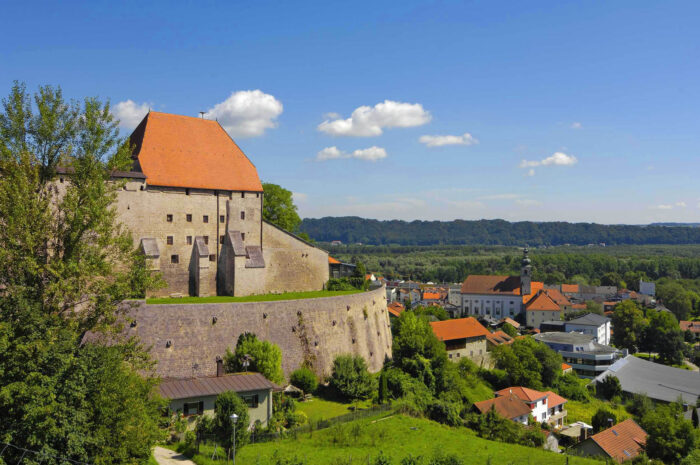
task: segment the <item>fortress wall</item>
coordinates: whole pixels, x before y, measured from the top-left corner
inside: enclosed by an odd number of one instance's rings
[[[346,353],[362,355],[367,361],[371,372],[380,371],[386,356],[391,357],[391,332],[385,298],[385,287],[376,290],[345,296],[272,302],[148,305],[139,300],[128,315],[136,324],[125,329],[127,336],[137,336],[147,347],[151,347],[151,356],[158,361],[156,371],[163,378],[175,378],[216,375],[216,356],[223,357],[227,348],[234,349],[239,335],[247,331],[255,333],[259,339],[272,342],[280,346],[283,355],[282,366],[287,376],[307,360],[319,376],[330,374],[332,363],[335,356]]]

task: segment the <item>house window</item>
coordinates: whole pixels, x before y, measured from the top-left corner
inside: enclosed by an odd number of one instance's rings
[[[171,264],[178,264],[179,262],[179,255],[171,255]]]
[[[216,255],[214,254],[210,254],[209,257],[209,261],[211,262],[215,262],[216,260]]]
[[[259,198],[259,195],[261,194],[257,193],[256,194],[256,198]]]
[[[203,223],[208,223],[209,221],[209,216],[207,215],[203,215]]]
[[[167,236],[167,245],[173,245],[173,236]]]
[[[199,415],[203,414],[203,402],[190,402],[188,403],[184,403],[183,410],[183,416],[195,415]]]
[[[204,243],[208,245],[209,237],[207,236],[203,236],[204,242]]]
[[[220,223],[224,223],[225,221],[225,217],[224,215],[220,215],[219,217],[219,221]]]
[[[240,216],[241,220],[245,220],[245,212],[243,211],[241,211]]]
[[[219,238],[219,242],[220,244],[224,244],[224,240],[225,236],[223,235],[222,234]]]
[[[186,214],[186,221],[188,222],[192,222],[192,214]]]
[[[543,421],[546,420],[546,412],[544,413],[542,413],[542,419]]]
[[[167,214],[166,217],[167,222],[172,222],[173,220],[173,215],[171,214]]]
[[[245,233],[241,233],[242,240],[245,240]]]
[[[185,191],[186,195],[190,195],[190,189],[186,189]]]
[[[245,198],[245,192],[241,192],[241,198]]]
[[[249,408],[257,408],[259,403],[258,395],[252,395],[248,396],[242,396],[243,401],[246,403]]]
[[[186,240],[187,245],[192,245],[192,236],[188,236],[187,235]]]

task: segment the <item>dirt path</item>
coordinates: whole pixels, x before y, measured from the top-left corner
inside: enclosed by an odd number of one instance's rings
[[[153,451],[153,455],[155,459],[159,465],[195,465],[195,463],[187,458],[187,457],[181,454],[168,449],[156,446]]]

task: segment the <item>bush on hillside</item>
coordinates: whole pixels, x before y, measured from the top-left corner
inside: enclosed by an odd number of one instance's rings
[[[582,401],[586,401],[590,399],[590,394],[584,383],[587,381],[579,379],[574,373],[568,373],[561,376],[557,382],[556,387],[558,394],[569,400]]]
[[[376,389],[374,380],[368,370],[366,362],[362,356],[341,355],[336,357],[333,363],[332,372],[329,385],[339,396],[347,400],[351,401],[369,398]]]
[[[358,289],[346,278],[330,278],[326,285],[326,290],[331,291],[350,291]]]
[[[621,397],[622,393],[622,388],[620,382],[618,378],[614,376],[608,376],[601,381],[596,384],[596,394],[600,397],[609,400],[613,399],[615,397]]]
[[[441,400],[436,400],[428,406],[427,413],[429,418],[434,421],[451,426],[459,426],[462,422],[459,414],[461,408],[461,404],[453,402],[449,402]]]
[[[316,389],[318,385],[318,381],[314,372],[310,369],[306,367],[302,367],[292,372],[290,379],[291,384],[300,389],[306,394],[313,393]]]
[[[595,432],[601,431],[617,423],[617,417],[607,406],[601,406],[592,417],[591,424]]]

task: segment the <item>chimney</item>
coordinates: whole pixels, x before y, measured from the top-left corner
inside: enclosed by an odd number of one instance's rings
[[[216,368],[217,366],[216,372],[216,376],[221,378],[224,374],[223,360],[220,356],[216,356]]]

